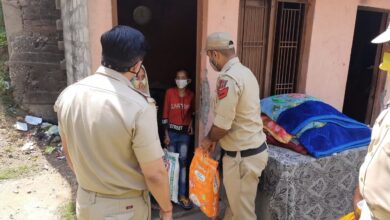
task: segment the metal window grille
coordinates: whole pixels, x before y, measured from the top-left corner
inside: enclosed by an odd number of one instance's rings
[[[300,50],[302,34],[305,5],[301,3],[294,3],[278,2],[278,8],[275,35],[274,53],[272,77],[271,94],[295,93],[297,81],[298,67],[300,55]]]

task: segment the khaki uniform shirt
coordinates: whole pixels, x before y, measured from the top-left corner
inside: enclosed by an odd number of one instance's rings
[[[79,185],[84,189],[102,194],[119,196],[128,194],[135,191],[147,189],[140,167],[140,163],[152,161],[161,158],[163,154],[158,135],[155,103],[153,99],[133,89],[130,81],[121,74],[113,70],[101,66],[94,75],[88,77],[70,86],[63,91],[55,103],[55,110],[58,115],[60,133],[67,141],[69,153]]]
[[[388,109],[383,111],[377,119],[373,128],[371,140],[365,160],[360,169],[359,180],[360,191],[367,203],[372,213],[376,219],[390,219],[390,109]]]
[[[215,105],[214,112],[215,114],[214,125],[229,132],[219,141],[222,148],[229,151],[241,151],[258,147],[265,142],[266,138],[263,132],[263,126],[260,114],[259,92],[259,88],[257,80],[251,71],[246,67],[241,64],[238,58],[233,58],[223,67],[217,81],[217,95],[215,99]]]

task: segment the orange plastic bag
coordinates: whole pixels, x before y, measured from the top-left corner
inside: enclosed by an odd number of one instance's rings
[[[359,220],[355,217],[355,213],[353,212],[351,212],[346,215],[338,219],[341,220]],[[361,213],[361,209],[364,205],[362,204],[365,204],[365,201],[363,200],[358,203],[355,211],[360,215]]]
[[[190,166],[189,185],[189,196],[191,200],[195,205],[199,206],[204,214],[211,218],[218,216],[219,212],[219,194],[220,182],[218,170],[218,162],[209,157],[199,146],[196,150]]]
[[[352,212],[340,218],[339,220],[357,220],[355,217],[355,216],[354,212]]]

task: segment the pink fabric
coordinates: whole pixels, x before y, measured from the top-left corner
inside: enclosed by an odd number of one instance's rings
[[[272,136],[268,134],[267,135],[267,143],[273,145],[281,147],[288,149],[289,149],[296,152],[304,155],[308,155],[308,151],[305,149],[303,145],[294,143],[290,141],[290,142],[286,144],[279,142]]]
[[[261,117],[263,122],[264,128],[264,129],[278,141],[282,143],[287,144],[290,142],[293,137],[288,133],[287,133],[285,129],[279,125],[274,121],[272,119],[265,115],[262,115]]]

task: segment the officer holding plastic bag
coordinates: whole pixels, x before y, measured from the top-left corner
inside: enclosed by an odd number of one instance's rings
[[[268,161],[268,155],[267,146],[265,142],[266,137],[263,131],[263,125],[260,116],[259,93],[259,86],[256,78],[250,69],[242,65],[236,55],[232,39],[229,33],[217,32],[208,36],[206,44],[207,55],[211,66],[215,71],[220,72],[217,80],[215,104],[214,109],[214,119],[212,128],[201,144],[202,148],[209,151],[214,151],[215,143],[218,142],[225,151],[222,162],[223,166],[223,183],[225,187],[228,201],[228,206],[226,210],[224,219],[244,220],[257,220],[255,212],[255,200],[260,176]]]
[[[354,202],[354,209],[358,211],[357,204],[359,202],[361,213],[355,212],[356,219],[367,220],[375,219],[382,220],[386,220],[390,219],[390,109],[387,107],[377,118],[374,126],[372,132],[371,142],[368,148],[368,152],[360,169],[358,186],[355,191]],[[387,30],[372,41],[372,43],[384,43],[390,41],[390,24]],[[388,52],[384,54],[384,60],[379,68],[390,73],[390,53]],[[360,203],[359,201],[363,199]]]

